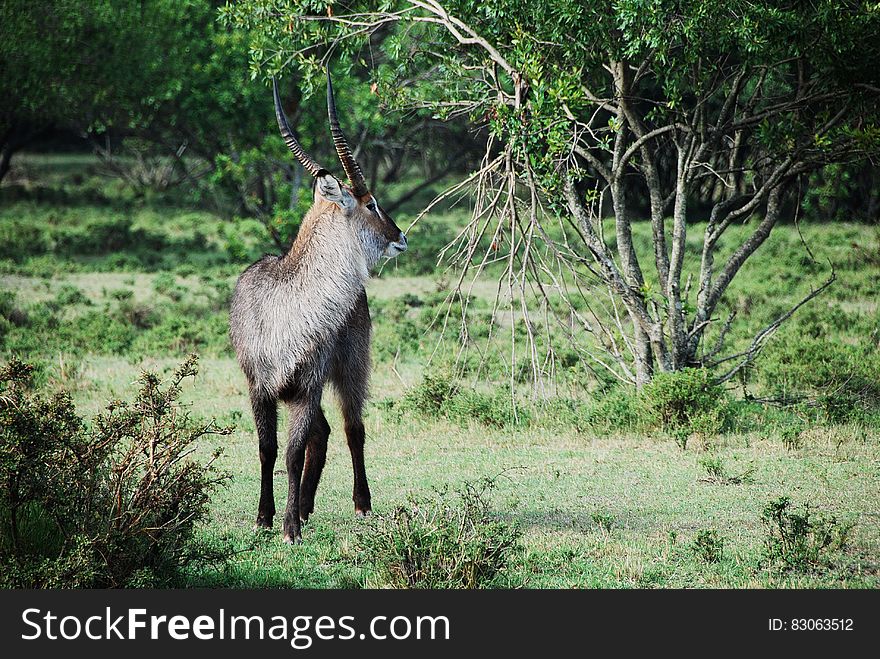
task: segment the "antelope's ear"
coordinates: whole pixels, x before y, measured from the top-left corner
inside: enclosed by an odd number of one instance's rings
[[[356,205],[354,198],[339,182],[335,177],[329,174],[319,176],[316,180],[315,192],[314,194],[316,202],[322,199],[326,201],[334,203],[343,209],[350,209]]]

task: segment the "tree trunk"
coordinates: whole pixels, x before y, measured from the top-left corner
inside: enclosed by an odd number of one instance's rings
[[[0,152],[0,183],[2,181],[10,169],[11,151],[4,146]]]
[[[687,335],[685,323],[683,302],[681,292],[681,281],[686,247],[687,221],[686,223],[688,189],[686,185],[687,167],[686,148],[679,145],[677,149],[678,156],[673,221],[672,252],[666,287],[668,299],[667,315],[668,319],[667,323],[671,355],[671,370],[679,370],[687,365]]]
[[[12,156],[28,144],[43,132],[43,129],[23,130],[13,122],[9,126],[2,134],[0,138],[0,183],[10,170]]]
[[[637,327],[635,331],[635,353],[634,357],[636,372],[636,385],[639,389],[650,382],[653,377],[653,353],[649,336],[644,331]]]

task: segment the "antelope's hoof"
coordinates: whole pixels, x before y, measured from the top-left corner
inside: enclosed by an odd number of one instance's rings
[[[254,524],[253,529],[255,532],[271,530],[272,528],[272,519],[258,518]]]
[[[357,518],[364,518],[369,515],[371,511],[369,508],[365,509],[359,509],[359,508],[355,510],[355,514]]]
[[[285,534],[283,538],[283,543],[289,545],[297,545],[302,544],[302,539],[301,535],[296,535],[292,537],[289,535]]]

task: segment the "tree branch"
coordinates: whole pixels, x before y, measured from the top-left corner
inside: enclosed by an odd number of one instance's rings
[[[727,381],[734,377],[739,371],[751,364],[769,340],[782,324],[787,320],[801,307],[819,295],[836,280],[836,274],[832,271],[831,276],[818,288],[813,290],[793,307],[775,320],[756,335],[748,349],[745,351],[714,362],[706,366],[712,368],[731,360],[743,358],[740,362],[715,381],[720,384]]]

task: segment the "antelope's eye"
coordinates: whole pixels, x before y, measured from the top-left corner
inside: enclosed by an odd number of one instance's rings
[[[369,210],[378,215],[377,205],[374,201],[370,201],[366,206]]]

